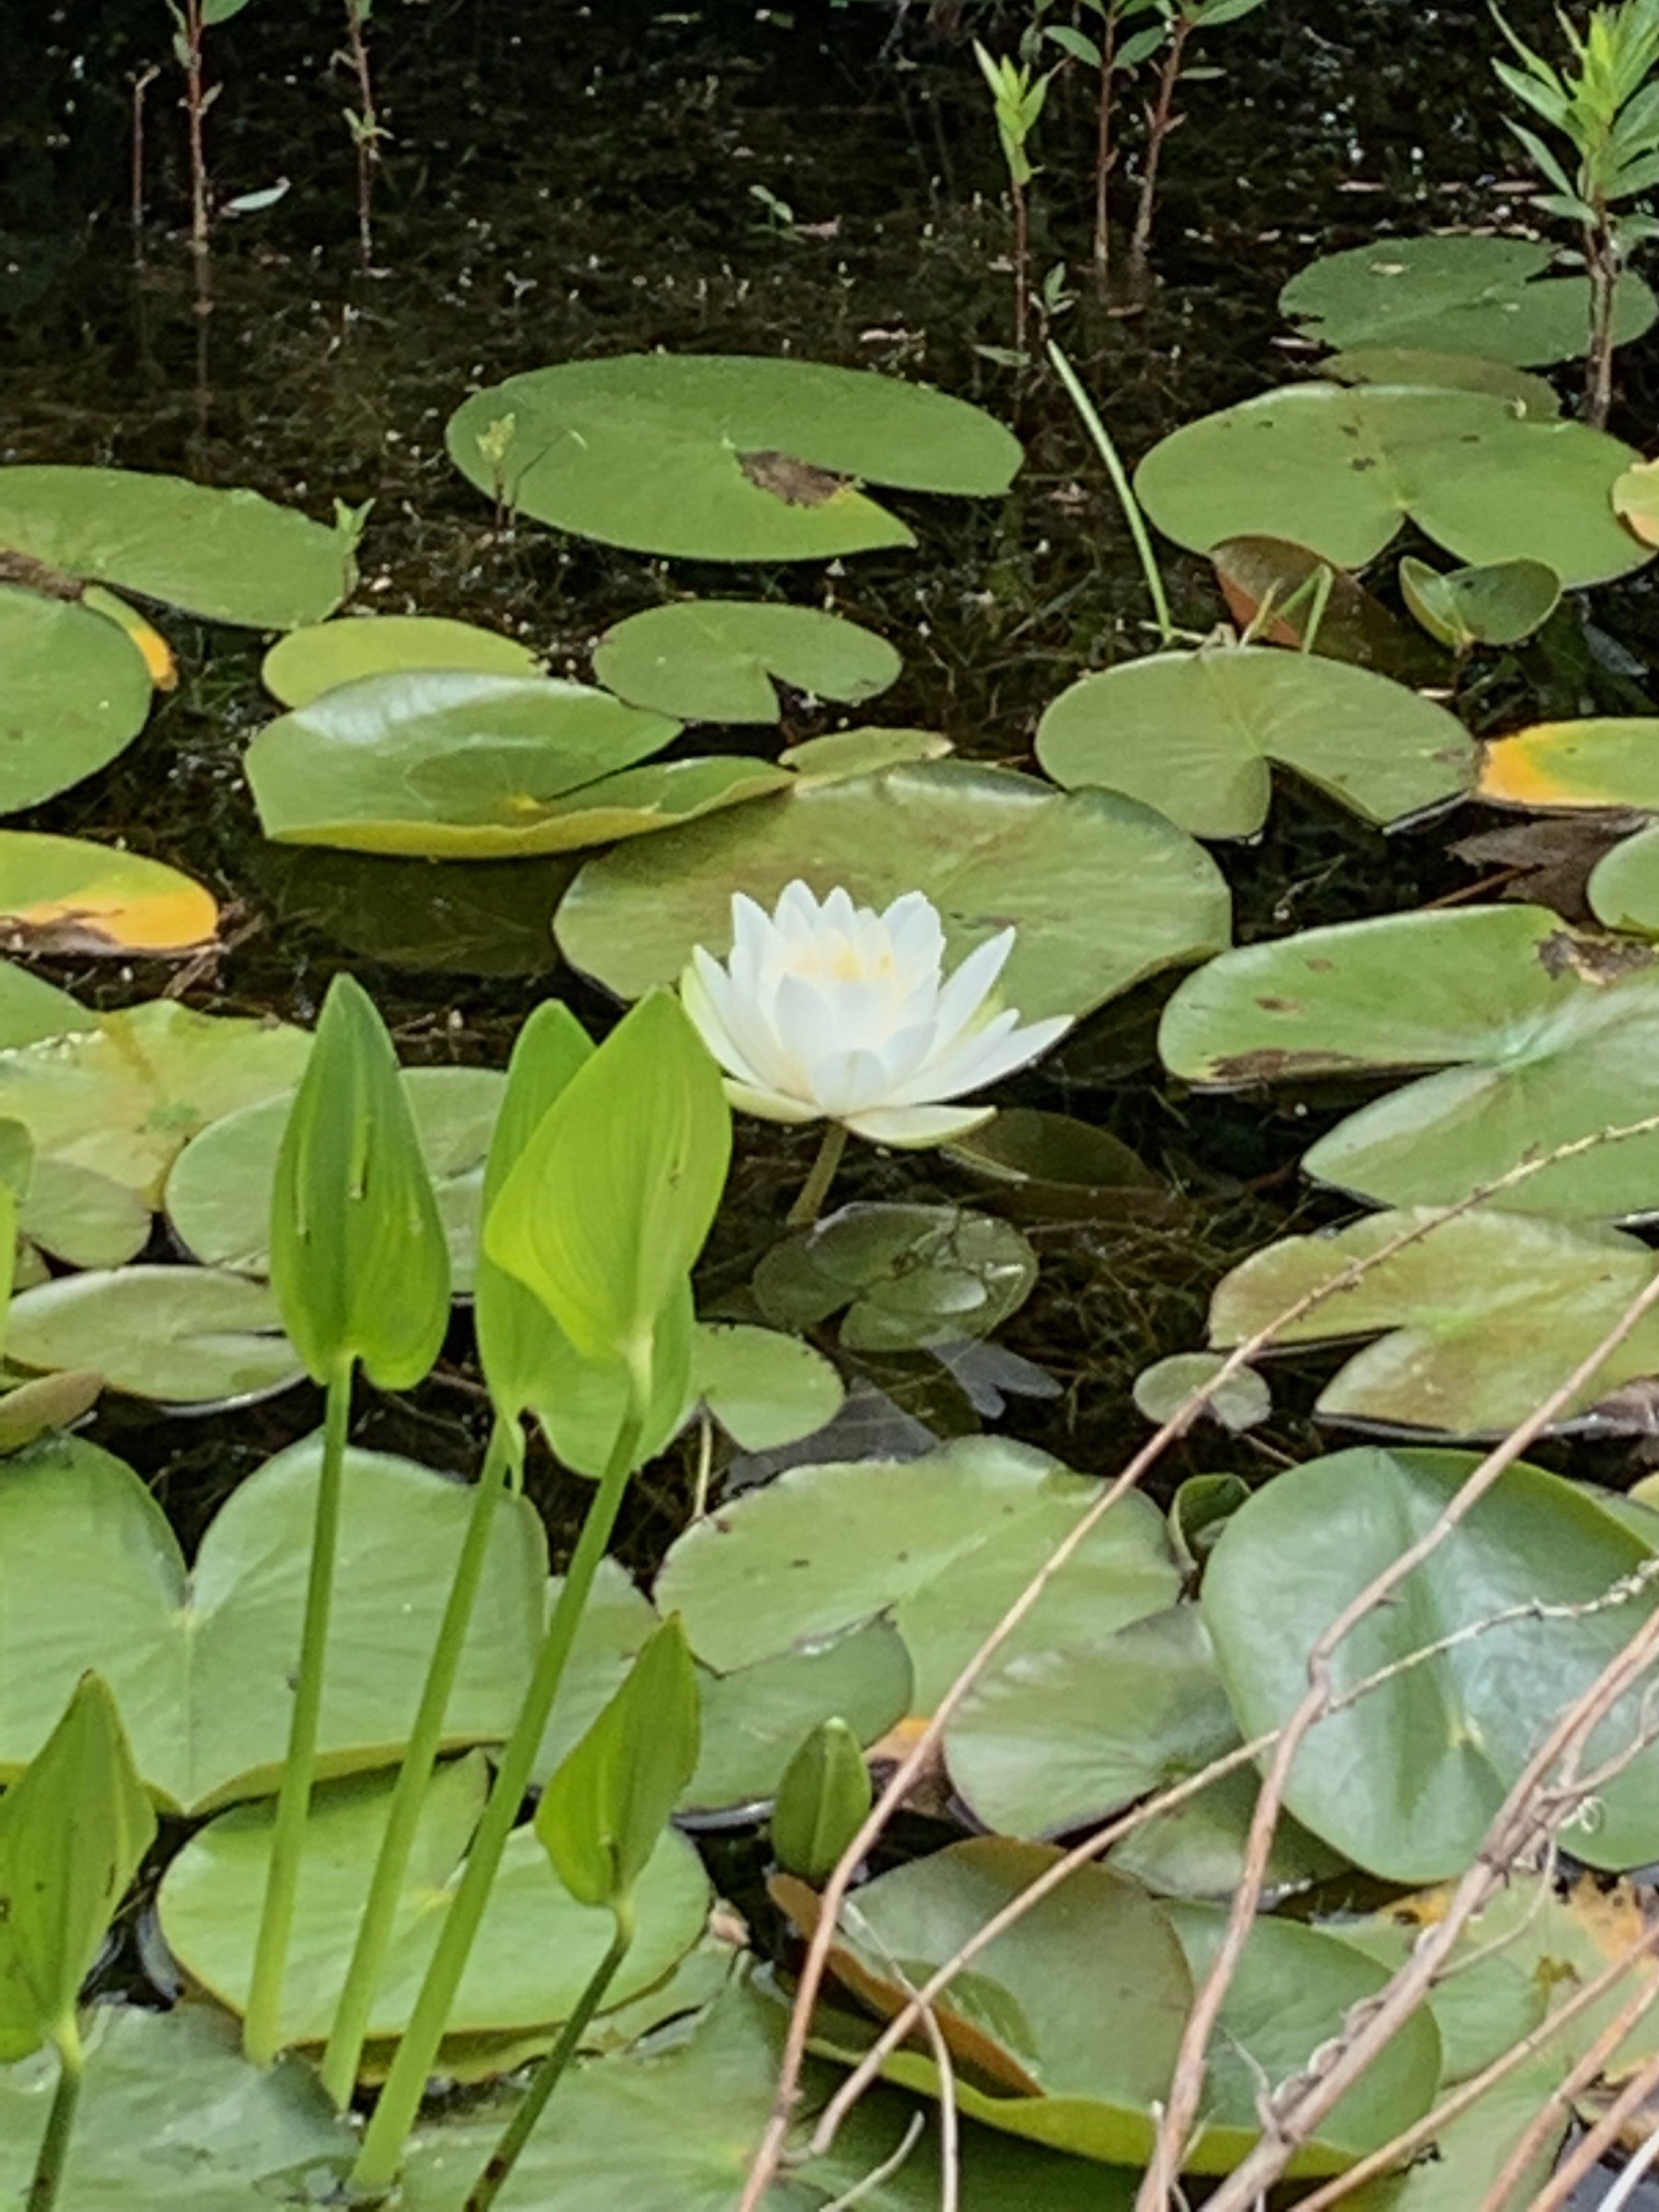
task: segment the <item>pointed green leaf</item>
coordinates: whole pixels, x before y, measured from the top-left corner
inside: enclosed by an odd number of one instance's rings
[[[627,1362],[647,1395],[652,1385],[654,1342],[659,1322],[678,1296],[711,1225],[723,1187],[731,1147],[730,1113],[716,1066],[675,997],[658,992],[642,1000],[566,1085],[532,1137],[489,1212],[483,1240],[487,1255],[534,1289],[585,1357]]]
[[[449,1311],[449,1268],[446,1240],[392,1044],[373,1002],[350,976],[341,975],[331,984],[279,1153],[271,1220],[270,1275],[289,1335],[313,1379],[324,1382],[346,1358],[359,1358],[373,1382],[387,1389],[406,1389],[427,1374],[441,1344]]]
[[[665,1622],[643,1647],[620,1688],[551,1778],[536,1810],[535,1829],[564,1886],[583,1904],[617,1909],[626,1905],[697,1764],[700,1738],[698,1689],[691,1656],[677,1615]]]
[[[0,2057],[11,2061],[72,2031],[76,1999],[120,1899],[155,1835],[156,1820],[133,1761],[113,1697],[100,1674],[83,1674],[57,1725],[21,1778],[0,1802]]]
[[[821,1723],[802,1742],[780,1781],[770,1826],[773,1849],[781,1866],[816,1887],[826,1881],[868,1814],[873,1800],[871,1778],[858,1739],[844,1720],[833,1717]]]

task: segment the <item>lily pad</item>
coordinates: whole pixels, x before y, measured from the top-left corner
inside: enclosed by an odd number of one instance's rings
[[[1089,1865],[1076,1871],[977,1956],[935,2005],[939,2028],[963,2069],[954,2086],[963,2111],[1013,2134],[1112,2163],[1146,2158],[1194,1983],[1219,1935],[1223,1916],[1200,1905],[1160,1906],[1118,1875]],[[1257,2140],[1260,2085],[1297,2073],[1317,2046],[1339,2031],[1348,2008],[1382,1987],[1388,1970],[1323,1932],[1265,1918],[1255,1923],[1220,2016],[1200,2124],[1186,2163],[1196,2173],[1226,2172]],[[882,1875],[860,1889],[832,1957],[836,1973],[882,2010],[896,2009],[906,1984],[920,1981],[1051,1865],[1056,1851],[1041,1845],[977,1838]],[[1339,2171],[1428,2109],[1438,2078],[1441,2047],[1431,2020],[1421,2014],[1394,2040],[1361,2086],[1340,2101],[1287,2169],[1293,2176]],[[888,2061],[889,2078],[937,2094],[936,2064],[925,2051],[905,2049]],[[1094,1962],[1090,1974],[1075,1971],[1080,1954]]]
[[[68,2149],[59,2201],[64,2212],[252,2212],[282,2200],[305,2173],[340,2168],[353,2156],[356,2140],[349,2123],[334,2110],[310,2069],[292,2060],[263,2069],[244,2061],[232,2023],[214,2007],[187,2002],[165,2013],[104,2004],[90,2013],[85,2082]],[[56,2057],[46,2054],[0,2071],[0,2201],[21,2205],[56,2085]]]
[[[1271,763],[1285,765],[1370,823],[1384,823],[1462,796],[1474,781],[1477,749],[1453,714],[1402,684],[1338,660],[1267,648],[1228,647],[1139,659],[1086,677],[1052,702],[1039,723],[1036,752],[1045,770],[1065,788],[1103,786],[1144,800],[1195,835],[1214,837],[1254,836],[1267,820],[1271,798]]]
[[[1456,1876],[1469,1865],[1506,1794],[1553,1725],[1621,1648],[1657,1599],[1651,1589],[1610,1604],[1609,1593],[1650,1559],[1649,1549],[1571,1483],[1521,1463],[1473,1508],[1456,1532],[1344,1638],[1329,1662],[1337,1694],[1389,1668],[1393,1678],[1316,1723],[1293,1764],[1284,1802],[1301,1822],[1359,1865],[1387,1880],[1411,1882]],[[1352,1449],[1282,1472],[1230,1520],[1207,1567],[1201,1602],[1240,1726],[1250,1736],[1282,1726],[1307,1693],[1309,1652],[1343,1608],[1437,1520],[1476,1460],[1466,1454]],[[1643,1863],[1659,1850],[1659,1762],[1643,1757],[1598,1788],[1598,1817],[1571,1827],[1570,1849],[1589,1864],[1613,1869]],[[1644,1726],[1639,1694],[1618,1706],[1585,1747],[1584,1767],[1594,1773]],[[1444,1642],[1432,1658],[1408,1665],[1409,1656]]]
[[[1149,1420],[1160,1426],[1175,1418],[1195,1390],[1210,1381],[1224,1363],[1216,1354],[1200,1352],[1170,1355],[1142,1370],[1136,1377],[1132,1392],[1137,1409]],[[1206,1399],[1202,1414],[1232,1433],[1241,1433],[1267,1419],[1272,1409],[1271,1390],[1266,1380],[1253,1368],[1242,1366]]]
[[[1201,1615],[1194,1606],[1181,1605],[1129,1622],[1112,1633],[1061,1647],[1027,1652],[973,1689],[948,1728],[945,1749],[951,1778],[978,1822],[996,1833],[1039,1839],[1097,1825],[1121,1806],[1200,1770],[1240,1742]]]
[[[280,841],[330,844],[362,851],[473,859],[558,849],[559,801],[663,748],[679,729],[675,721],[623,705],[606,693],[549,679],[442,669],[365,677],[321,695],[264,727],[249,748],[245,764],[264,832]]]
[[[584,866],[560,910],[556,930],[567,959],[625,999],[678,979],[696,943],[722,957],[731,946],[731,895],[740,890],[769,908],[789,880],[801,877],[821,897],[837,884],[878,910],[906,890],[923,890],[940,911],[951,965],[1008,923],[1019,930],[1001,981],[1002,999],[1030,1018],[1086,1012],[1153,972],[1197,957],[1227,939],[1230,908],[1225,882],[1200,847],[1151,809],[1102,792],[1064,794],[1024,775],[939,761],[820,788],[798,790],[601,856]]]
[[[703,2014],[638,2048],[579,2063],[535,2130],[498,2200],[501,2212],[615,2212],[619,2176],[618,2145],[626,2145],[627,2212],[732,2212],[774,2100],[783,2025],[781,2009],[740,1982]],[[1130,2212],[1137,2178],[1004,2137],[964,2119],[955,2180],[964,2212]],[[906,2141],[913,2111],[908,2100],[879,2087],[861,2100],[824,2159],[789,2161],[768,2195],[769,2212],[829,2212],[890,2162]],[[465,2199],[500,2138],[517,2100],[503,2096],[489,2106],[446,2115],[420,2130],[412,2140],[399,2185],[405,2212],[463,2212]],[[929,2129],[874,2191],[854,2199],[872,2212],[934,2212],[941,2199],[936,2131]],[[830,2068],[809,2060],[803,2080],[808,2112],[823,2105],[834,2082]]]
[[[102,768],[118,755],[143,726],[151,708],[152,678],[143,655],[118,626],[77,603],[0,583],[0,661],[6,676],[0,698],[0,814],[40,804]]]
[[[844,1391],[834,1366],[799,1337],[742,1324],[700,1324],[693,1345],[692,1389],[727,1434],[744,1451],[763,1451],[810,1436],[833,1419],[843,1401]]]
[[[606,631],[594,654],[595,674],[610,690],[635,705],[691,722],[775,723],[781,711],[775,682],[823,698],[856,705],[887,689],[902,672],[902,658],[885,639],[835,613],[785,604],[719,600],[684,600],[647,610]]]
[[[214,1122],[188,1144],[173,1166],[165,1191],[165,1208],[175,1233],[189,1252],[205,1266],[259,1277],[269,1273],[269,1231],[276,1158],[292,1108],[292,1093],[260,1101]],[[452,1286],[458,1294],[471,1291],[477,1258],[484,1164],[506,1081],[502,1073],[491,1069],[440,1066],[404,1070],[402,1079],[438,1203],[449,1249]]]
[[[778,766],[793,773],[798,787],[811,784],[843,781],[896,766],[943,758],[953,751],[950,740],[938,732],[910,728],[867,726],[823,733],[787,747],[778,755]]]
[[[192,879],[155,860],[78,838],[0,830],[0,936],[14,951],[59,955],[118,957],[184,952],[211,941],[216,934],[219,908],[210,892]]]
[[[1536,420],[1558,420],[1562,411],[1559,396],[1546,378],[1492,359],[1468,354],[1451,354],[1414,348],[1366,345],[1346,349],[1319,363],[1320,375],[1341,383],[1430,386],[1483,392],[1503,398]]]
[[[1646,949],[1573,933],[1549,909],[1520,905],[1409,913],[1313,931],[1224,955],[1181,986],[1164,1011],[1159,1048],[1170,1071],[1197,1085],[1223,1086],[1437,1068],[1348,1116],[1304,1155],[1307,1173],[1382,1205],[1450,1205],[1537,1153],[1659,1112],[1659,970]],[[1505,1208],[1527,1213],[1632,1216],[1659,1210],[1659,1138],[1650,1134],[1595,1146],[1547,1167],[1503,1194]]]
[[[1520,239],[1455,234],[1402,239],[1388,238],[1317,259],[1297,273],[1280,294],[1279,308],[1311,337],[1334,347],[1388,346],[1476,356],[1518,367],[1534,367],[1576,358],[1583,352],[1590,324],[1590,295],[1588,277],[1546,276],[1555,258],[1548,244]],[[1651,327],[1659,309],[1647,287],[1636,280],[1620,285],[1614,319],[1615,342],[1627,343]]]
[[[235,1489],[204,1533],[192,1571],[147,1486],[123,1462],[80,1439],[56,1438],[0,1465],[0,1773],[15,1775],[40,1746],[82,1672],[95,1667],[114,1691],[144,1780],[164,1809],[194,1814],[278,1784],[299,1648],[320,1447],[313,1438],[276,1456]],[[408,1461],[354,1449],[347,1454],[337,1603],[321,1725],[321,1771],[338,1775],[387,1764],[401,1756],[471,1507],[466,1489]],[[447,1713],[445,1743],[453,1748],[503,1737],[519,1708],[542,1629],[545,1551],[539,1520],[527,1502],[509,1498],[498,1507],[484,1585]],[[53,1560],[50,1578],[30,1563]]]
[[[1537,560],[1518,559],[1440,573],[1411,556],[1400,562],[1400,581],[1406,605],[1431,635],[1460,653],[1475,647],[1519,643],[1541,629],[1560,601],[1560,580],[1553,568]]]
[[[0,1053],[97,1027],[100,1018],[70,994],[38,975],[9,961],[0,960]]]
[[[849,1350],[873,1352],[902,1352],[988,1335],[1024,1303],[1037,1279],[1037,1260],[1027,1240],[1016,1227],[993,1217],[946,1206],[858,1204],[771,1248],[755,1272],[752,1287],[765,1317],[788,1329],[813,1328],[839,1312],[841,1340]]]
[[[1446,1222],[1346,1284],[1347,1271],[1394,1238],[1433,1218],[1427,1211],[1376,1214],[1333,1234],[1289,1237],[1254,1254],[1223,1279],[1211,1307],[1210,1335],[1221,1346],[1243,1341],[1322,1285],[1345,1285],[1279,1336],[1280,1346],[1379,1338],[1351,1357],[1320,1395],[1316,1412],[1328,1419],[1474,1436],[1505,1433],[1592,1352],[1654,1274],[1655,1255],[1636,1238],[1599,1226],[1478,1208]],[[1659,1318],[1644,1317],[1559,1418],[1569,1425],[1627,1380],[1659,1371]]]
[[[366,957],[415,971],[489,976],[537,976],[557,963],[551,918],[579,863],[550,856],[493,861],[441,861],[357,854],[264,842],[248,855],[248,865],[282,921],[321,932]]]
[[[693,1650],[706,1664],[726,1673],[890,1611],[913,1654],[917,1709],[927,1712],[1043,1560],[1097,1495],[1096,1486],[1042,1454],[1000,1439],[966,1438],[911,1462],[863,1461],[793,1468],[689,1529],[670,1549],[653,1589],[659,1611],[681,1613]],[[1161,1517],[1146,1499],[1128,1496],[1105,1517],[1003,1651],[1001,1665],[1023,1651],[1094,1639],[1174,1601],[1180,1585]]]
[[[1611,508],[1612,487],[1636,456],[1616,440],[1577,422],[1540,422],[1518,416],[1509,402],[1486,394],[1415,388],[1313,384],[1275,391],[1182,427],[1154,447],[1138,469],[1134,488],[1155,525],[1175,541],[1202,553],[1238,534],[1265,534],[1297,541],[1345,568],[1358,568],[1383,550],[1407,518],[1465,564],[1481,565],[1524,556],[1547,563],[1571,588],[1626,574],[1653,556],[1622,526]]]
[[[7,1356],[19,1366],[46,1370],[90,1370],[100,1374],[108,1388],[175,1405],[208,1404],[264,1396],[301,1379],[301,1363],[283,1331],[276,1302],[267,1288],[238,1275],[209,1268],[137,1266],[88,1271],[47,1280],[20,1294],[11,1304],[6,1331]]]
[[[641,551],[691,558],[753,561],[812,558],[915,542],[910,531],[848,481],[860,478],[912,490],[996,496],[1008,488],[1023,455],[1013,435],[977,409],[930,388],[876,374],[787,358],[653,354],[573,362],[517,375],[470,397],[450,420],[446,436],[452,459],[470,481],[505,506],[562,529]]]
[[[453,618],[414,615],[361,615],[294,629],[269,650],[261,665],[261,678],[267,690],[289,708],[303,707],[324,692],[367,676],[421,670],[462,671],[531,678],[539,669],[537,653],[518,641]]]
[[[1532,726],[1487,744],[1478,782],[1478,795],[1490,802],[1541,809],[1659,809],[1659,716],[1589,718]]]
[[[1168,1184],[1110,1132],[1073,1116],[1029,1109],[1000,1109],[991,1121],[945,1147],[947,1158],[994,1187],[999,1211],[1018,1219],[1163,1220],[1172,1217],[1180,1203]]]
[[[18,1120],[30,1131],[37,1158],[64,1161],[94,1170],[157,1205],[172,1161],[192,1135],[221,1116],[297,1085],[311,1046],[307,1032],[272,1021],[198,1014],[165,999],[102,1017],[75,1031],[0,1052],[0,1118]]]
[[[1594,914],[1607,928],[1659,938],[1659,828],[1653,827],[1620,842],[1598,861],[1589,879],[1588,899]]]
[[[1247,1766],[1221,1777],[1171,1810],[1154,1815],[1110,1850],[1103,1863],[1160,1895],[1214,1900],[1229,1900],[1241,1884],[1249,1861],[1249,1833],[1260,1787],[1258,1776]],[[1280,1814],[1264,1872],[1267,1899],[1297,1893],[1342,1872],[1347,1863],[1288,1814]]]
[[[105,1176],[67,1161],[47,1158],[33,1162],[20,1194],[19,1231],[27,1243],[78,1268],[117,1268],[135,1258],[149,1242],[152,1226],[151,1209],[142,1196]]]
[[[27,556],[67,578],[109,583],[214,620],[283,630],[323,619],[342,601],[355,579],[356,520],[344,514],[330,528],[246,489],[221,490],[170,476],[91,467],[30,465],[0,468],[0,547]]]
[[[1637,461],[1614,484],[1612,495],[1614,510],[1637,538],[1649,546],[1659,544],[1659,461]]]
[[[534,2027],[568,2019],[615,1933],[608,1911],[579,1904],[559,1881],[532,1827],[526,1825],[510,1838],[449,2023],[459,2035]],[[374,1871],[394,1779],[389,1775],[340,1781],[319,1791],[307,1820],[278,2033],[283,2045],[326,2039]],[[276,1807],[269,1802],[232,1808],[196,1834],[167,1870],[158,1897],[162,1932],[191,1978],[234,2011],[245,2004],[270,1862]],[[424,1798],[369,2032],[393,2036],[406,2026],[489,1790],[488,1769],[476,1752],[434,1773]],[[664,1977],[703,1933],[709,1899],[708,1879],[691,1845],[671,1828],[659,1844],[635,1889],[638,1934],[605,1997],[608,2004],[625,2002]]]

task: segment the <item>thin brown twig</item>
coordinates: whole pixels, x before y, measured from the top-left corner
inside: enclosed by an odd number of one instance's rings
[[[1301,1297],[1270,1323],[1231,1350],[1109,1484],[1012,1603],[945,1693],[926,1727],[898,1765],[830,1877],[822,1896],[822,1914],[808,1946],[785,2040],[773,2109],[751,2163],[737,2212],[757,2212],[782,2163],[798,2099],[811,2017],[822,1985],[841,1906],[860,1864],[927,1765],[953,1715],[980,1674],[1103,1517],[1192,1425],[1218,1389],[1283,1333],[1327,1300],[1360,1282],[1375,1268],[1457,1218],[1517,1187],[1546,1169],[1604,1145],[1659,1132],[1659,1113],[1627,1124],[1611,1125],[1521,1162],[1431,1218],[1420,1220]]]
[[[1625,2124],[1659,2087],[1659,2054],[1653,2055],[1624,2087],[1595,2124],[1588,2130],[1539,2192],[1531,2199],[1526,2212],[1559,2212],[1616,2142]],[[1483,2204],[1480,2212],[1504,2212],[1498,2204]]]
[[[1206,2083],[1207,2049],[1256,1912],[1291,1768],[1309,1733],[1328,1711],[1334,1690],[1331,1674],[1333,1656],[1349,1634],[1443,1544],[1526,1449],[1600,1371],[1608,1357],[1659,1302],[1658,1273],[1627,1304],[1613,1326],[1553,1391],[1476,1466],[1427,1531],[1364,1586],[1341,1610],[1314,1645],[1308,1662],[1309,1689],[1279,1735],[1253,1813],[1243,1879],[1233,1898],[1221,1944],[1185,2023],[1169,2100],[1136,2201],[1135,2212],[1164,2212],[1196,2123]],[[1213,2212],[1233,2212],[1227,2184],[1217,2196]],[[1252,2198],[1236,2196],[1232,2204],[1247,2206]]]

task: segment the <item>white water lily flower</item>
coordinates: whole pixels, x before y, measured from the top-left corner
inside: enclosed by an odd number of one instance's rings
[[[1020,1026],[1017,1009],[995,1010],[991,994],[1016,937],[1012,927],[973,951],[948,979],[944,975],[945,934],[936,909],[922,892],[906,893],[878,915],[837,887],[821,902],[798,879],[785,888],[771,916],[744,894],[732,896],[733,948],[725,965],[698,945],[680,982],[684,1006],[727,1076],[726,1091],[733,1106],[782,1122],[832,1119],[867,1139],[897,1147],[932,1146],[962,1135],[991,1118],[992,1107],[947,1103],[1021,1068],[1053,1044],[1071,1024],[1064,1016]]]

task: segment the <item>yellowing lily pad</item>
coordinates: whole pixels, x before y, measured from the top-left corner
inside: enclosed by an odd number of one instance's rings
[[[169,476],[93,467],[26,465],[0,468],[0,546],[25,556],[70,580],[108,583],[213,619],[263,629],[289,629],[322,619],[338,605],[353,583],[356,519],[343,514],[328,527],[246,489],[222,490]]]
[[[1381,824],[1455,799],[1467,790],[1474,773],[1476,748],[1453,714],[1403,684],[1343,661],[1262,647],[1226,647],[1134,660],[1085,678],[1052,702],[1039,724],[1036,749],[1042,765],[1063,787],[1105,787],[1142,799],[1197,836],[1218,837],[1252,836],[1267,819],[1271,797],[1271,763],[1285,764],[1368,821]]]
[[[192,1135],[221,1115],[297,1085],[311,1046],[308,1033],[279,1023],[198,1014],[165,999],[104,1017],[93,1026],[0,1053],[0,1117],[18,1120],[29,1130],[38,1158],[62,1159],[92,1170],[157,1203],[172,1159]]]
[[[1638,461],[1617,479],[1613,488],[1612,499],[1614,510],[1637,538],[1649,546],[1659,545],[1659,460]]]
[[[1486,745],[1477,793],[1489,801],[1538,809],[1601,809],[1627,807],[1659,811],[1659,717],[1595,717],[1534,725]]]
[[[1021,461],[1020,447],[1007,429],[966,403],[897,379],[790,359],[656,353],[571,362],[514,376],[465,400],[446,431],[449,453],[464,475],[502,506],[568,531],[641,551],[692,558],[753,561],[812,558],[915,542],[908,527],[854,487],[859,479],[920,491],[994,495],[1006,490]]]
[[[1031,1019],[1063,1012],[1079,1015],[1151,973],[1197,957],[1228,935],[1226,884],[1204,850],[1158,813],[1103,791],[1061,793],[1034,778],[946,761],[902,767],[854,781],[796,789],[670,833],[625,845],[585,865],[560,908],[556,932],[567,959],[627,999],[678,979],[696,943],[722,957],[731,944],[731,896],[740,890],[769,909],[787,882],[799,876],[821,896],[838,884],[877,909],[907,890],[923,890],[941,913],[951,967],[996,931],[1012,922],[1018,933],[1000,982],[1003,1000]]]
[[[1485,565],[1525,556],[1548,565],[1570,589],[1627,574],[1651,557],[1613,514],[1612,488],[1636,456],[1626,445],[1580,422],[1531,421],[1500,397],[1436,389],[1314,384],[1279,390],[1183,426],[1155,447],[1139,466],[1134,486],[1154,525],[1178,543],[1202,553],[1241,533],[1292,539],[1344,568],[1358,568],[1384,550],[1407,518],[1467,565]]]
[[[118,627],[77,603],[0,583],[0,813],[33,806],[78,782],[114,759],[144,726],[152,700],[152,677],[143,654]]]
[[[526,677],[538,673],[538,657],[532,648],[515,640],[457,619],[419,615],[360,616],[301,627],[279,640],[264,656],[260,672],[264,685],[286,708],[303,707],[322,693],[367,676],[432,669]]]
[[[848,703],[860,703],[890,685],[902,672],[900,655],[885,640],[846,618],[811,607],[730,600],[687,600],[644,611],[607,630],[594,655],[594,672],[607,688],[635,705],[690,720],[770,724],[781,713],[774,679],[804,692]]]
[[[13,950],[52,954],[126,956],[135,953],[175,953],[210,942],[217,932],[218,908],[211,894],[191,878],[156,860],[83,840],[24,831],[0,830],[0,934]]]

